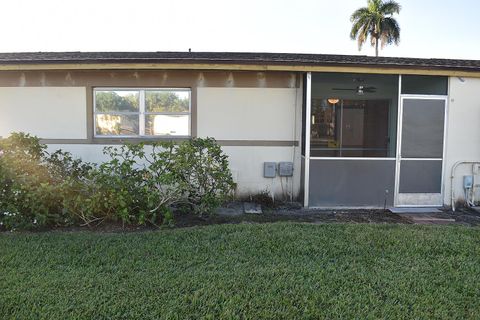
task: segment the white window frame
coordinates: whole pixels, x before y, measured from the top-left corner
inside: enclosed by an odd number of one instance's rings
[[[192,116],[192,95],[191,88],[172,88],[140,87],[97,87],[93,89],[93,126],[94,138],[128,138],[132,139],[139,138],[167,138],[171,139],[182,138],[191,138]],[[146,102],[145,98],[148,91],[177,91],[187,92],[189,100],[188,112],[146,112]],[[138,112],[119,111],[109,112],[97,112],[96,105],[96,93],[99,91],[139,91],[139,108]],[[139,119],[139,131],[138,135],[107,135],[97,134],[96,127],[96,116],[101,114],[122,115],[138,115]],[[188,115],[188,135],[148,135],[145,133],[146,115]]]

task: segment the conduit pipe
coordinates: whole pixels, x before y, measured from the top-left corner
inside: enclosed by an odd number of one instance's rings
[[[467,164],[480,164],[480,161],[457,161],[453,166],[451,172],[451,182],[450,187],[451,199],[451,203],[452,211],[455,212],[455,200],[454,187],[453,183],[455,175],[455,171],[460,165]]]

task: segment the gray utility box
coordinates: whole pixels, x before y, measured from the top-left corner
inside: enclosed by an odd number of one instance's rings
[[[463,177],[464,187],[464,189],[472,189],[473,185],[473,176],[469,175],[467,175]]]
[[[274,162],[264,162],[264,177],[267,178],[275,178],[276,176],[276,163]]]
[[[279,176],[284,177],[289,177],[293,176],[293,162],[280,162],[278,165]]]

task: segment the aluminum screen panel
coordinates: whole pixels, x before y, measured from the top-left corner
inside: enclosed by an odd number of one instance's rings
[[[389,160],[310,160],[310,172],[309,207],[384,207],[385,197],[387,201],[387,206],[392,206],[394,197],[395,173],[395,161]]]
[[[400,168],[400,178],[399,193],[441,193],[442,169],[442,161],[430,160],[426,161],[410,160],[402,160]]]
[[[401,147],[402,151],[401,154],[403,158],[443,158],[444,125],[445,115],[445,100],[423,99],[403,99],[402,145]]]

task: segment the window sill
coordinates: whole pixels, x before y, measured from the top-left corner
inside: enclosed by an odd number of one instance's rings
[[[192,136],[153,136],[155,137],[139,136],[131,137],[125,136],[121,137],[111,136],[96,136],[92,138],[92,142],[96,144],[112,144],[135,143],[139,143],[143,142],[147,143],[151,142],[180,141],[184,141],[188,140],[192,138]]]

